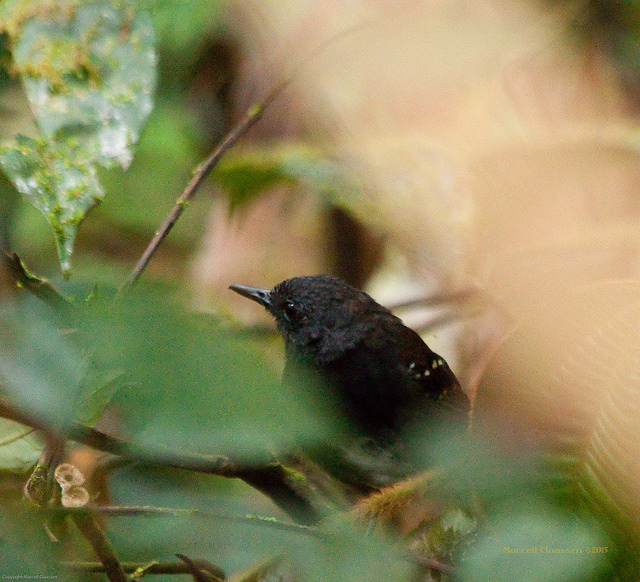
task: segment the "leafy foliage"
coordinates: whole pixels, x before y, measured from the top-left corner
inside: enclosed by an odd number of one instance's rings
[[[107,167],[118,164],[126,168],[132,159],[131,145],[138,140],[142,126],[152,107],[156,62],[153,30],[149,16],[144,12],[132,13],[105,0],[87,4],[81,3],[72,10],[62,13],[52,4],[42,3],[42,10],[33,12],[33,7],[22,7],[28,13],[21,19],[13,14],[19,25],[12,30],[14,63],[22,78],[41,138],[36,140],[20,136],[13,143],[5,144],[0,151],[0,164],[19,191],[46,217],[54,231],[63,272],[69,273],[71,253],[78,228],[88,211],[103,198],[103,192],[98,182],[95,163]]]
[[[5,307],[0,315],[0,325],[4,341],[0,346],[0,358],[2,362],[4,389],[19,405],[58,430],[64,430],[75,418],[74,410],[77,401],[82,400],[81,381],[86,365],[81,351],[68,340],[61,331],[55,317],[45,305],[29,299]]]
[[[301,144],[291,144],[287,146],[278,145],[270,147],[266,146],[257,149],[247,148],[233,152],[221,162],[214,173],[214,178],[229,194],[232,208],[250,203],[255,197],[276,184],[302,185],[311,191],[329,198],[335,198],[337,193],[348,198],[348,192],[354,189],[348,177],[340,167],[320,151]]]
[[[559,580],[584,580],[587,572],[597,575],[606,567],[605,554],[609,549],[603,539],[602,533],[583,522],[576,521],[571,517],[549,507],[539,501],[521,498],[517,504],[506,504],[497,511],[492,512],[490,519],[491,534],[481,536],[467,551],[465,563],[462,569],[462,578],[466,580],[487,580],[504,581],[523,578],[544,582]]]
[[[60,567],[53,548],[46,538],[46,534],[33,512],[27,511],[3,500],[0,518],[0,533],[4,542],[0,546],[0,555],[3,571],[6,576],[52,578],[63,580],[72,580],[76,579]]]
[[[121,386],[116,395],[116,402],[124,413],[129,433],[134,434],[136,442],[147,448],[168,448],[212,455],[226,454],[238,459],[269,460],[271,453],[332,435],[333,430],[328,415],[322,411],[320,401],[304,390],[293,391],[281,386],[276,373],[260,353],[212,322],[185,315],[179,307],[167,302],[163,295],[142,291],[114,306],[110,304],[93,305],[80,325],[81,333],[88,338],[92,346],[100,346],[100,357],[106,370],[122,370]]]
[[[41,453],[42,447],[42,442],[38,435],[31,429],[20,424],[4,419],[0,419],[0,467],[4,470],[20,472],[26,471],[33,467]]]
[[[0,362],[5,373],[5,395],[25,410],[35,413],[45,424],[64,433],[77,420],[99,414],[109,402],[122,412],[123,431],[132,435],[131,442],[147,452],[150,460],[161,458],[166,451],[187,455],[224,455],[249,464],[269,462],[275,452],[332,438],[331,414],[305,387],[285,389],[260,353],[215,324],[187,315],[166,299],[166,295],[143,289],[115,305],[109,300],[93,300],[74,315],[74,333],[61,335],[61,317],[44,305],[26,300],[3,312],[2,337],[12,337],[12,342],[2,342]],[[225,523],[223,539],[237,543],[252,531],[249,544],[240,563],[236,555],[231,562],[237,569],[274,552],[286,553],[294,570],[308,580],[365,578],[372,581],[404,577],[412,567],[383,537],[367,537],[353,524],[338,522],[315,534],[277,531],[259,523]],[[138,475],[132,484],[119,494],[117,483],[113,491],[121,503],[167,503],[174,506],[203,504],[207,508],[220,503],[218,488],[203,484],[209,491],[207,503],[171,485],[171,476],[153,500],[142,498],[133,489],[145,490],[144,475]],[[122,553],[146,547],[156,534],[146,518],[136,518],[146,525],[130,530]],[[166,535],[166,523],[156,532],[162,549],[193,535],[192,518],[175,520],[174,529],[178,539]],[[218,562],[221,558],[220,535],[208,536],[210,524],[201,531],[205,541],[196,548]],[[94,356],[89,375],[81,357],[82,346],[92,346]],[[105,397],[102,386],[111,385]],[[246,506],[238,515],[251,513]],[[217,522],[215,513],[207,519]]]

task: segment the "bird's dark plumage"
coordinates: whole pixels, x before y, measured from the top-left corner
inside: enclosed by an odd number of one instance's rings
[[[332,276],[320,275],[287,279],[270,291],[247,286],[233,285],[232,290],[263,305],[275,319],[286,345],[285,380],[292,376],[300,366],[320,375],[335,396],[344,414],[361,433],[380,442],[389,441],[414,422],[428,422],[431,417],[466,417],[470,403],[444,359],[429,349],[417,333],[405,326],[400,319],[363,292]]]

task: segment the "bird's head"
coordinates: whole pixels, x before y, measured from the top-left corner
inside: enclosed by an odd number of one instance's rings
[[[264,306],[275,319],[278,328],[284,338],[288,349],[296,349],[303,358],[310,357],[322,359],[330,359],[335,351],[342,351],[351,347],[361,339],[370,327],[369,315],[381,311],[388,311],[366,295],[338,278],[328,275],[318,275],[293,278],[283,281],[270,290],[233,284],[230,288],[235,292]]]

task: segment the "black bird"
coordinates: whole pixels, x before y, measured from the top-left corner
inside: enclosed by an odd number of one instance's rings
[[[466,421],[470,402],[444,359],[429,348],[417,333],[404,325],[401,320],[365,293],[332,276],[319,275],[287,279],[269,290],[239,285],[230,286],[232,290],[264,306],[274,318],[286,344],[286,361],[283,377],[284,381],[291,381],[301,367],[321,376],[326,386],[333,394],[341,412],[362,435],[383,446],[394,442],[407,428],[436,419]]]

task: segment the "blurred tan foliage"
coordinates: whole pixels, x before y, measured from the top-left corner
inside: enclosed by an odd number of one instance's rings
[[[328,154],[338,158],[360,179],[361,195],[340,201],[366,224],[385,233],[391,243],[411,258],[416,274],[437,278],[448,288],[503,276],[512,261],[530,260],[530,253],[554,254],[558,248],[592,245],[595,232],[632,216],[634,128],[625,121],[625,104],[609,64],[595,52],[587,53],[569,40],[567,14],[550,14],[524,2],[458,2],[390,3],[370,1],[350,4],[309,2],[237,3],[238,21],[244,32],[246,69],[252,73],[251,82],[267,88],[311,54],[285,104],[274,110],[262,132],[270,136],[294,133],[325,144]],[[278,267],[290,276],[292,267]]]

